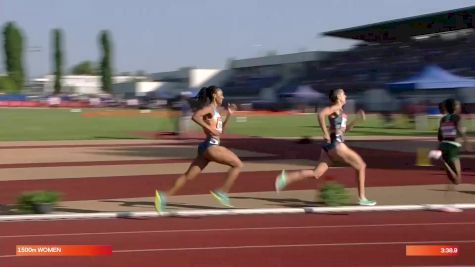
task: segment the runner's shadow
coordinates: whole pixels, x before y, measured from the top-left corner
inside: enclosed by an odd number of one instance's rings
[[[460,190],[456,190],[452,192],[455,193],[461,193],[475,195],[475,191],[470,191]],[[449,193],[451,192],[445,189],[428,189],[431,191],[445,192]]]
[[[272,198],[252,197],[231,197],[231,199],[242,199],[257,200],[270,202],[271,203],[266,205],[276,206],[291,207],[297,208],[312,206],[323,206],[323,202],[317,201],[310,201],[293,198]]]
[[[57,212],[61,212],[78,213],[96,213],[100,211],[94,210],[81,209],[73,208],[67,208],[57,207],[53,209],[55,210],[53,211]]]
[[[137,137],[121,137],[105,136],[94,136],[95,139],[116,139],[120,140],[127,139],[133,140],[142,139],[143,141],[143,138]]]
[[[207,206],[197,205],[178,203],[169,203],[168,206],[170,207],[181,208],[198,209],[212,209],[217,210],[226,209],[230,209],[226,207],[219,207]]]
[[[459,191],[457,192],[468,194],[475,195],[475,191]]]
[[[122,203],[118,205],[124,207],[139,207],[148,206],[152,207],[154,206],[154,202],[150,201],[131,201],[111,200],[103,200],[100,202],[115,203]],[[178,208],[199,209],[225,209],[225,208],[209,206],[197,205],[181,203],[171,202],[166,205],[171,208]]]
[[[69,208],[58,206],[54,208],[54,212],[59,212],[78,213],[96,213],[99,211],[95,210],[79,209]],[[23,214],[17,210],[16,209],[15,205],[0,205],[0,215],[16,215]]]
[[[15,206],[13,205],[0,205],[0,215],[12,215],[19,214],[15,212]]]
[[[286,198],[282,199],[282,198],[277,199],[271,198],[246,197],[245,197],[230,197],[233,199],[250,199],[255,200],[268,201],[272,203],[267,205],[282,207],[295,208],[320,207],[326,207],[323,202],[319,201],[309,201],[293,198]],[[344,212],[333,212],[331,213],[325,213],[328,215],[337,215],[335,216],[343,215],[347,215],[350,213]],[[310,213],[306,213],[306,214],[318,216],[322,214],[318,213],[315,213],[311,212]],[[351,204],[347,205],[350,206]],[[354,205],[357,206],[359,205]]]
[[[179,145],[181,146],[163,146],[151,144],[150,147],[138,146],[122,146],[101,148],[91,153],[96,154],[112,156],[143,157],[157,158],[164,157],[189,158],[193,158],[196,152],[196,148],[194,147]]]

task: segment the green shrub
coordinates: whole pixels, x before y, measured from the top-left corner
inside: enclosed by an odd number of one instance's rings
[[[350,199],[349,194],[345,187],[337,182],[331,181],[330,182],[326,182],[320,189],[320,195],[319,193],[320,200],[324,205],[331,206],[340,206],[349,204]]]
[[[47,191],[34,191],[32,192],[25,192],[20,195],[17,199],[17,203],[19,211],[23,213],[35,213],[35,205],[44,204],[54,204],[59,201],[61,195],[57,192]]]

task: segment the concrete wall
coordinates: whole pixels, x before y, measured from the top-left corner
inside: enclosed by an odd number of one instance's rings
[[[229,80],[231,76],[233,71],[231,70],[219,70],[221,71],[217,72],[212,76],[208,77],[208,79],[203,81],[200,86],[199,86],[195,88],[199,88],[205,86],[215,85],[221,87]]]
[[[198,88],[206,85],[205,83],[221,72],[221,70],[217,69],[193,69],[195,70],[190,70],[189,83],[189,87],[192,88]]]
[[[178,94],[182,91],[193,89],[198,89],[203,86],[216,85],[221,86],[229,77],[230,71],[217,69],[201,69],[183,68],[176,71],[155,73],[151,74],[149,78],[155,81],[161,82],[165,83],[158,89],[160,90],[166,90],[166,91],[174,94]]]
[[[141,81],[136,83],[136,93],[139,95],[145,95],[145,93],[150,92],[155,90],[159,90],[160,87],[165,83],[157,82]]]
[[[131,81],[133,82],[128,82],[113,84],[112,88],[113,94],[123,98],[126,96],[143,96],[148,92],[161,89],[159,88],[165,85],[165,83],[158,82],[140,81]]]
[[[65,90],[63,91],[71,91],[68,93],[83,94],[98,94],[102,93],[101,86],[102,88],[101,76],[84,75],[66,75],[62,77],[62,85]],[[44,77],[44,93],[49,94],[54,92],[54,83],[55,75],[48,75]],[[138,79],[145,77],[131,76],[114,76],[112,79],[113,84],[126,82]]]
[[[245,59],[238,60],[234,60],[229,64],[233,68],[243,68],[260,66],[271,65],[278,65],[294,63],[300,63],[310,61],[316,61],[323,60],[329,57],[333,52],[326,52],[312,51],[310,52],[305,52],[289,54],[282,55],[278,55],[262,57]]]

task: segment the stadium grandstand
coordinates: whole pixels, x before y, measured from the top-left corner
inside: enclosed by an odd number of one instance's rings
[[[435,65],[452,74],[467,77],[475,77],[475,34],[473,21],[475,14],[475,5],[464,8],[387,21],[366,25],[324,32],[323,36],[344,38],[361,41],[349,50],[338,52],[320,52],[316,51],[231,61],[232,76],[223,86],[228,96],[247,98],[257,97],[262,94],[263,89],[271,88],[278,98],[290,94],[302,86],[307,86],[323,94],[334,88],[340,87],[345,88],[354,96],[372,89],[385,89],[389,83],[406,79],[418,74],[427,66]]]
[[[345,38],[362,41],[358,45],[347,51],[336,53],[326,61],[312,62],[308,67],[306,82],[314,84],[321,90],[327,90],[337,87],[351,88],[355,90],[364,90],[374,88],[384,88],[387,83],[407,78],[418,73],[427,65],[435,64],[457,75],[475,77],[475,37],[473,20],[475,16],[475,6],[465,8],[388,21],[345,29],[336,30],[322,33],[326,36]]]
[[[229,66],[232,74],[225,84],[222,85],[225,91],[226,96],[234,101],[243,102],[259,99],[263,102],[269,102],[276,101],[274,95],[285,93],[288,89],[293,90],[304,77],[306,64],[310,62],[316,62],[327,59],[333,52],[324,52],[312,51],[310,52],[304,52],[282,55],[274,55],[256,58],[233,60]]]

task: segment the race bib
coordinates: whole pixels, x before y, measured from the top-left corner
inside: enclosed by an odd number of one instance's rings
[[[209,143],[215,145],[219,145],[219,140],[215,138],[210,138],[209,141]]]
[[[344,129],[346,128],[347,124],[347,116],[346,114],[342,114],[341,128]]]
[[[441,128],[442,136],[445,137],[453,138],[456,137],[457,133],[457,131],[454,123],[452,122],[444,122],[441,124]]]
[[[222,119],[223,118],[219,117],[218,116],[217,121],[216,127],[217,131],[222,132],[223,122],[222,123]]]

